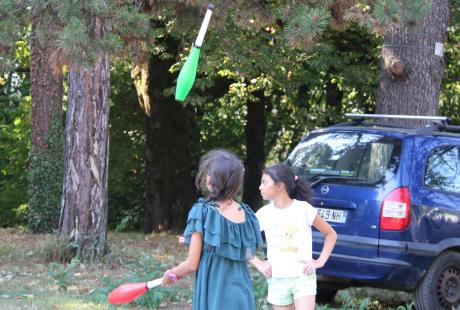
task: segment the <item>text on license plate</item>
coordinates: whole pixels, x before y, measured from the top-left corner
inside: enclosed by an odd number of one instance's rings
[[[344,223],[346,222],[347,215],[347,211],[321,208],[317,208],[318,212],[319,215],[325,220],[329,222]]]

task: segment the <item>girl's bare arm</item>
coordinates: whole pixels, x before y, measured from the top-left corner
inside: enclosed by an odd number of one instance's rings
[[[317,268],[322,268],[330,256],[333,249],[336,243],[337,235],[334,229],[324,220],[317,214],[312,225],[321,232],[325,237],[325,241],[320,255],[316,261],[321,265]]]
[[[194,232],[191,237],[191,240],[188,253],[187,259],[174,268],[170,269],[176,276],[182,277],[194,272],[197,270],[200,260],[203,241],[202,234],[198,232]],[[166,272],[163,277],[163,284],[166,285],[173,283],[175,281],[172,281]]]

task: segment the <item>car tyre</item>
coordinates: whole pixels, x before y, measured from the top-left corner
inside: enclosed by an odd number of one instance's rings
[[[415,292],[415,305],[417,310],[450,309],[457,309],[460,304],[460,253],[448,251],[439,256],[433,263],[419,284]]]

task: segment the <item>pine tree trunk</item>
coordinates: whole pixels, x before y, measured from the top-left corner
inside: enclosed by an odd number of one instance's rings
[[[41,23],[41,16],[34,16],[32,23],[31,48],[31,97],[32,97],[30,109],[31,125],[31,131],[30,135],[31,141],[31,147],[33,152],[40,152],[48,148],[46,141],[51,122],[54,120],[60,121],[62,110],[63,86],[63,79],[62,68],[56,64],[56,58],[53,52],[56,49],[47,42],[40,41],[36,33],[37,29]]]
[[[37,14],[32,17],[31,50],[31,104],[30,109],[31,131],[30,135],[31,145],[28,185],[28,197],[29,203],[28,216],[28,228],[34,232],[49,232],[57,228],[60,208],[59,203],[62,192],[62,151],[60,147],[57,154],[55,150],[51,150],[48,142],[50,138],[58,139],[62,137],[49,137],[50,129],[53,123],[60,128],[56,131],[61,132],[61,121],[63,90],[63,76],[62,69],[57,63],[57,59],[53,52],[55,48],[47,41],[42,41],[37,34],[37,29],[43,26],[42,15]],[[56,145],[62,146],[62,141],[51,141]]]
[[[265,98],[262,93],[258,95],[259,101],[255,102],[249,102],[247,105],[247,115],[245,128],[246,146],[246,153],[245,168],[246,166],[243,194],[243,202],[247,203],[252,209],[256,210],[260,208],[262,201],[259,189],[262,173],[265,162],[265,153],[264,149],[266,124],[265,117]]]
[[[437,115],[438,109],[438,101],[445,64],[443,55],[435,55],[435,43],[445,44],[446,35],[449,18],[449,5],[447,0],[433,0],[433,6],[431,12],[418,24],[412,27],[400,26],[391,28],[385,36],[382,52],[382,60],[380,72],[378,95],[376,107],[376,114],[425,115]],[[421,121],[391,121],[386,123],[413,126],[419,126],[428,123]]]
[[[188,211],[196,197],[192,173],[195,161],[191,149],[191,143],[198,140],[196,125],[194,119],[194,112],[192,108],[176,101],[172,95],[168,96],[163,95],[164,90],[174,86],[175,74],[170,74],[169,69],[174,63],[174,59],[163,59],[157,55],[151,55],[149,61],[138,65],[133,71],[140,104],[146,116],[146,200],[144,226],[144,232],[149,233],[153,231],[157,232],[171,229],[179,230],[184,227]],[[167,42],[168,52],[175,54],[174,48],[178,48],[177,42]]]
[[[66,126],[65,155],[65,170],[64,187],[60,223],[60,235],[65,237],[75,244],[78,256],[85,260],[96,260],[106,253],[107,210],[108,141],[109,93],[109,57],[105,55],[98,58],[91,67],[74,68],[69,71],[69,84]],[[100,18],[95,18],[95,34],[100,36],[103,32],[103,26]]]

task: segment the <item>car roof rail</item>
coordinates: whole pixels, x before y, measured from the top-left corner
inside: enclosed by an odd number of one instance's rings
[[[443,116],[429,116],[407,115],[398,115],[376,114],[360,114],[346,113],[345,116],[352,119],[352,123],[346,123],[338,124],[339,126],[348,125],[364,125],[363,123],[365,119],[400,119],[423,120],[430,120],[435,121],[430,125],[422,128],[418,128],[419,133],[427,133],[437,131],[460,133],[460,126],[456,126],[448,124],[451,120],[451,118]],[[385,125],[385,127],[397,127],[404,128],[399,126],[391,126]],[[371,125],[377,125],[376,123]],[[366,123],[368,125],[372,124]]]
[[[458,126],[450,125],[444,122],[434,122],[433,126],[436,126],[436,128],[438,131],[451,132],[456,133],[460,133],[460,126]]]
[[[378,119],[402,119],[423,120],[433,120],[437,121],[446,122],[450,121],[450,118],[442,116],[427,116],[405,115],[399,115],[377,114],[359,114],[347,113],[344,115],[354,120],[362,122],[363,120],[367,118]]]

